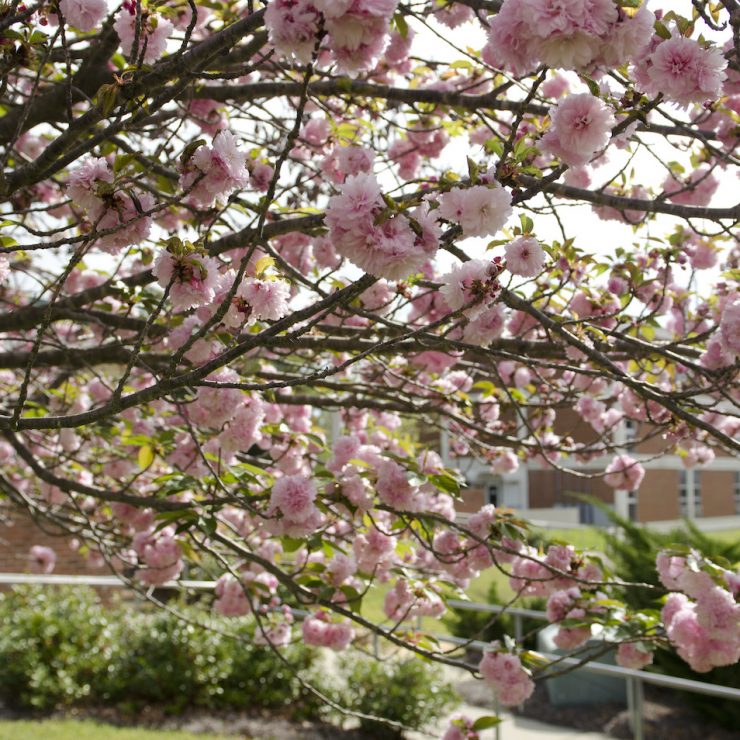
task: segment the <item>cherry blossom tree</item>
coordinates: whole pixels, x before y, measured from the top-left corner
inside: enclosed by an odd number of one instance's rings
[[[670,3],[665,9],[637,0],[242,0],[237,2],[64,0],[5,1],[0,8],[2,170],[0,488],[6,504],[67,532],[90,553],[141,590],[193,573],[218,579],[214,609],[226,615],[255,615],[255,639],[277,649],[294,639],[339,650],[374,635],[420,655],[469,670],[492,684],[503,704],[521,704],[548,665],[513,640],[491,646],[478,667],[443,649],[414,627],[416,616],[438,617],[482,570],[506,573],[517,596],[544,596],[561,645],[578,655],[595,624],[605,625],[623,666],[644,667],[657,646],[671,646],[698,672],[740,660],[739,574],[694,552],[663,552],[656,565],[665,590],[650,593],[659,611],[631,611],[618,597],[626,585],[601,556],[568,546],[532,547],[526,521],[489,504],[465,520],[455,514],[463,483],[454,458],[473,457],[500,472],[534,460],[579,476],[595,475],[617,490],[637,490],[645,473],[616,433],[625,420],[640,422],[640,435],[692,465],[738,451],[740,324],[737,175],[740,110],[740,4],[735,0]],[[574,411],[594,431],[587,442],[554,433],[555,418],[562,409]],[[384,588],[386,622],[377,625],[365,616],[362,600],[373,588]],[[33,567],[46,573],[54,567],[54,551],[36,546]],[[601,471],[582,472],[579,463],[604,459]],[[440,457],[440,434],[451,439],[449,456]],[[311,613],[294,622],[295,607]]]

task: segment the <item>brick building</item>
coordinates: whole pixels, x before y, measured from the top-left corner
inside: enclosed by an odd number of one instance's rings
[[[666,443],[659,435],[651,436],[649,426],[628,422],[616,430],[616,437],[630,456],[640,462],[647,472],[638,492],[615,491],[600,477],[579,477],[537,462],[522,463],[513,474],[494,475],[486,465],[472,458],[452,458],[446,454],[447,445],[443,434],[440,444],[446,464],[459,468],[464,474],[468,483],[460,509],[472,512],[487,502],[531,513],[533,519],[538,511],[549,510],[549,519],[560,509],[569,510],[570,516],[563,518],[563,523],[606,524],[606,517],[597,507],[577,500],[572,494],[587,494],[613,507],[622,515],[640,522],[656,522],[678,520],[684,517],[699,518],[737,517],[740,527],[740,458],[719,453],[710,464],[687,469],[678,455],[661,455]],[[554,428],[557,434],[585,442],[594,439],[594,431],[572,410],[560,411]],[[601,473],[609,463],[612,457],[601,457],[582,465],[569,461],[563,466],[585,473]],[[631,440],[641,440],[633,445]]]

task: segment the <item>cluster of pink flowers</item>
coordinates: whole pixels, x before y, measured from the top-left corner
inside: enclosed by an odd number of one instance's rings
[[[474,259],[463,263],[444,275],[440,279],[442,283],[440,290],[449,309],[455,311],[459,310],[466,306],[464,313],[468,318],[476,318],[486,307],[488,302],[495,294],[498,288],[496,280],[500,272],[500,267],[490,260],[480,259]]]
[[[244,395],[238,388],[205,386],[199,389],[197,399],[188,406],[188,415],[192,422],[210,429],[221,429],[223,425],[231,420],[241,405]],[[235,371],[229,368],[222,368],[207,376],[207,380],[219,383],[233,383],[239,381],[239,376]]]
[[[170,292],[169,296],[175,311],[183,311],[192,308],[210,304],[214,299],[219,282],[218,263],[216,259],[194,253],[182,255],[176,255],[166,250],[162,250],[155,261],[153,268],[153,273],[161,287],[165,288],[170,284]]]
[[[547,618],[552,624],[568,619],[583,620],[586,616],[583,596],[579,587],[574,586],[555,591],[549,596],[547,604]],[[585,643],[591,636],[591,626],[561,627],[554,638],[554,642],[559,648],[567,650],[576,648]]]
[[[32,572],[38,574],[48,574],[54,571],[57,558],[55,551],[51,548],[45,546],[35,545],[30,548],[29,555],[29,567]]]
[[[667,598],[662,611],[662,617],[668,637],[676,648],[679,655],[697,672],[706,672],[716,667],[734,664],[740,660],[740,605],[731,591],[717,584],[709,574],[701,570],[699,558],[693,553],[686,557],[673,556],[661,551],[657,558],[656,565],[660,579],[664,586],[673,591]],[[727,572],[725,580],[728,588],[736,578],[735,574]]]
[[[578,166],[587,164],[595,154],[605,148],[609,141],[611,130],[616,122],[611,108],[602,101],[589,93],[568,95],[550,111],[551,125],[541,140],[541,148],[557,157],[570,166]]]
[[[507,652],[499,652],[495,649],[499,646],[495,642],[492,646],[494,650],[485,653],[479,665],[479,670],[484,679],[494,688],[498,699],[503,706],[517,706],[530,697],[534,690],[534,683],[529,672],[522,666],[520,658]]]
[[[246,154],[238,149],[236,139],[232,131],[222,130],[214,137],[211,148],[206,145],[199,147],[186,164],[185,169],[180,179],[180,186],[186,190],[190,189],[189,196],[195,204],[206,207],[230,194],[235,190],[246,186],[249,181],[249,173],[246,167]]]
[[[323,610],[306,618],[302,624],[302,633],[305,644],[320,647],[327,647],[336,651],[341,651],[347,648],[354,638],[355,631],[349,622],[332,622],[328,613]]]
[[[290,296],[290,285],[282,280],[265,280],[254,278],[246,278],[239,286],[228,310],[223,319],[224,325],[234,328],[251,324],[258,320],[277,320],[287,315]]]
[[[108,12],[108,6],[106,0],[60,0],[59,4],[59,8],[68,24],[84,32],[89,32],[97,27]]]
[[[681,205],[704,206],[709,204],[720,183],[707,167],[700,167],[692,173],[685,182],[680,181],[671,173],[663,183],[663,190],[671,201]]]
[[[491,20],[488,43],[482,51],[483,60],[490,65],[520,75],[531,73],[541,62],[551,67],[583,71],[598,67],[614,67],[625,63],[643,51],[650,41],[653,29],[654,15],[643,6],[634,16],[628,16],[610,0],[568,0],[556,3],[545,0],[505,0],[501,9]]]
[[[645,475],[645,469],[641,464],[626,454],[616,456],[605,470],[606,474],[603,480],[610,486],[619,490],[634,491],[639,488]]]
[[[410,583],[405,579],[399,578],[392,589],[386,594],[384,601],[384,612],[388,618],[395,621],[404,620],[420,616],[439,617],[445,612],[446,608],[440,596],[420,583]]]
[[[501,186],[493,187],[482,185],[477,185],[465,188],[455,187],[439,197],[438,216],[454,224],[459,224],[465,237],[482,237],[495,235],[505,224],[512,212],[511,203],[511,194]]]
[[[98,231],[113,230],[111,234],[106,234],[98,238],[97,243],[104,250],[113,253],[126,246],[140,243],[149,236],[152,220],[150,216],[143,214],[154,206],[154,199],[148,192],[139,193],[135,198],[129,193],[122,190],[115,190],[113,173],[104,158],[88,158],[77,168],[70,172],[67,185],[67,194],[74,204],[81,206],[87,213],[90,220],[95,223]]]
[[[617,650],[616,658],[617,664],[623,667],[636,670],[640,670],[653,662],[653,652],[645,647],[642,643],[627,642],[620,644]]]
[[[276,481],[272,488],[269,513],[273,514],[279,511],[287,531],[300,532],[313,532],[321,523],[321,514],[315,504],[317,490],[313,481],[301,475],[287,475]]]
[[[181,548],[174,537],[174,527],[166,527],[157,532],[151,531],[140,531],[133,538],[133,548],[141,563],[147,567],[137,572],[137,577],[143,582],[149,585],[159,585],[177,577],[183,569]]]
[[[420,271],[427,260],[434,256],[438,248],[439,238],[439,227],[427,210],[417,209],[411,214],[417,227],[416,232],[405,214],[390,215],[385,220],[377,218],[386,206],[381,195],[380,187],[374,175],[361,173],[346,178],[339,194],[330,198],[326,211],[325,221],[329,231],[329,237],[337,252],[370,274],[392,280],[401,279],[416,271]]]
[[[370,69],[381,55],[387,43],[390,30],[390,21],[398,4],[398,0],[313,0],[314,5],[324,14],[326,28],[328,35],[328,45],[342,70],[352,72]]]
[[[441,740],[480,740],[480,736],[478,732],[473,729],[474,721],[465,715],[461,714],[456,714],[451,718],[450,723],[442,737]]]
[[[146,10],[142,10],[140,32],[137,49],[132,48],[135,40],[137,20],[137,3],[133,0],[126,0],[114,24],[114,28],[119,37],[124,54],[136,57],[145,49],[143,60],[146,64],[151,64],[161,57],[166,49],[168,39],[173,30],[173,24],[161,16],[153,14]]]
[[[342,70],[352,72],[370,69],[382,54],[388,41],[390,30],[390,22],[399,0],[275,0],[268,5],[265,15],[265,24],[268,30],[271,44],[281,53],[308,62],[315,47],[322,14],[327,35],[326,46]]]
[[[236,577],[229,573],[221,575],[216,584],[215,589],[216,599],[213,606],[215,610],[224,616],[233,617],[247,615],[250,611],[250,605],[246,595],[244,584],[239,581]]]
[[[650,95],[662,94],[665,98],[684,107],[694,103],[700,104],[717,99],[722,94],[722,85],[726,77],[725,71],[727,63],[721,50],[715,47],[703,45],[698,41],[674,34],[670,39],[662,40],[656,36],[647,52],[636,59],[632,72],[639,89]]]

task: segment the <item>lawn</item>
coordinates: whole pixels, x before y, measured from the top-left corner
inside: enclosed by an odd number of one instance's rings
[[[0,740],[57,740],[234,740],[221,735],[205,734],[195,734],[184,732],[147,730],[135,728],[121,728],[89,721],[65,720],[45,720],[41,721],[0,721]]]

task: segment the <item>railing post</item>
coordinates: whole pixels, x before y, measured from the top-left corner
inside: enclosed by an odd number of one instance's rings
[[[500,706],[498,698],[494,691],[494,712],[495,716],[500,718]],[[494,726],[494,736],[495,740],[501,740],[501,723],[499,723]]]
[[[644,740],[643,687],[643,683],[639,677],[631,677],[627,679],[627,693],[630,728],[632,732],[634,740]]]
[[[514,613],[514,635],[517,643],[521,643],[523,633],[522,616],[518,613]]]

